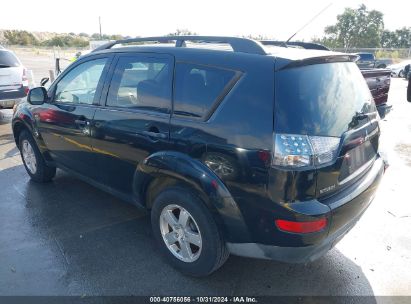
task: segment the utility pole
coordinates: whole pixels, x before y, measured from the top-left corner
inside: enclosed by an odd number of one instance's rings
[[[102,36],[101,23],[101,18],[99,15],[99,26],[100,40],[102,40]]]

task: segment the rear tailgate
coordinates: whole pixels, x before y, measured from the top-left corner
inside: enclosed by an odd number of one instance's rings
[[[337,159],[334,164],[324,167],[318,169],[317,182],[317,189],[316,196],[319,198],[326,198],[350,186],[362,177],[372,166],[378,155],[378,151],[380,131],[377,119],[375,112],[368,115],[359,116],[357,123],[360,127],[348,131],[343,134]]]
[[[376,107],[365,80],[357,66],[352,62],[326,62],[318,64],[313,64],[283,69],[276,74],[276,93],[274,131],[277,135],[276,150],[285,152],[277,154],[284,159],[293,161],[287,165],[290,170],[294,164],[298,165],[296,172],[303,170],[313,170],[316,177],[315,197],[324,200],[344,190],[364,176],[378,157],[378,145],[380,132]],[[301,134],[304,141],[290,141],[289,138],[299,138]],[[284,155],[287,151],[290,155]]]
[[[23,84],[22,79],[23,74],[22,76],[23,71],[22,67],[12,67],[8,68],[0,68],[0,91],[4,91],[13,90],[19,89]]]
[[[5,50],[0,50],[0,99],[8,98],[9,95],[18,95],[23,86],[28,86],[26,78],[23,82],[23,77],[24,69],[17,57],[12,52]]]

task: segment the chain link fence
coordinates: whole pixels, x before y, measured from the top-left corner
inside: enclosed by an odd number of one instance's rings
[[[398,62],[404,59],[408,59],[411,58],[411,48],[334,48],[333,50],[335,51],[347,53],[354,53],[365,52],[374,54],[377,59],[388,58],[393,59],[394,62],[398,61]]]

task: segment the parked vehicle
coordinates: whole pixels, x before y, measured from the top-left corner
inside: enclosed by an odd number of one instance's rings
[[[356,62],[360,69],[366,69],[381,68],[385,68],[393,63],[393,59],[376,59],[373,53],[368,53],[362,52],[360,53],[356,53],[355,55],[359,56],[358,60]]]
[[[391,74],[394,77],[398,77],[402,78],[405,77],[405,67],[409,64],[411,63],[411,60],[405,60],[399,63],[395,64],[393,64],[386,67],[391,70]]]
[[[82,57],[62,72],[47,92],[44,87],[31,89],[27,101],[17,106],[12,123],[14,136],[28,174],[36,182],[48,182],[55,176],[56,168],[61,168],[131,203],[151,210],[152,230],[161,251],[171,264],[184,273],[197,276],[207,275],[219,268],[231,254],[289,262],[307,262],[320,257],[333,247],[355,224],[370,204],[384,171],[384,163],[378,151],[380,131],[377,111],[368,87],[355,63],[355,56],[327,51],[310,51],[292,48],[267,47],[251,39],[223,37],[175,36],[131,39],[109,43]],[[140,45],[120,46],[132,43]]]
[[[29,90],[26,70],[14,53],[8,50],[4,49],[0,49],[0,108],[11,108],[17,103],[27,96],[28,90]]]
[[[385,118],[386,114],[388,114],[392,109],[392,105],[388,105],[388,96],[390,87],[391,79],[391,71],[388,69],[362,69],[361,72],[363,76],[366,80],[375,102],[379,114],[381,118]]]
[[[408,78],[407,94],[407,101],[410,102],[411,102],[411,77]]]
[[[411,64],[407,64],[404,69],[404,78],[408,79],[410,78],[411,70]]]

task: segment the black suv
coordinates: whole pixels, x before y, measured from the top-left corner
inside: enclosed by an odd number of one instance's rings
[[[293,262],[310,261],[326,253],[350,230],[371,202],[384,171],[384,163],[378,152],[380,130],[375,106],[365,81],[355,63],[355,56],[333,52],[269,46],[250,39],[223,37],[176,36],[129,39],[110,43],[81,58],[66,69],[47,90],[42,87],[31,89],[27,101],[16,108],[12,125],[15,139],[28,174],[34,181],[48,182],[55,176],[56,168],[61,168],[131,203],[151,210],[152,228],[160,249],[171,264],[184,273],[197,276],[210,274],[225,262],[229,254]]]

